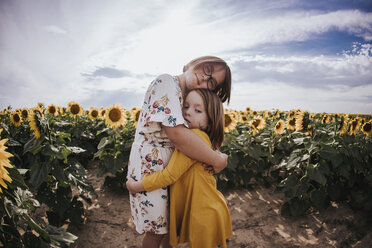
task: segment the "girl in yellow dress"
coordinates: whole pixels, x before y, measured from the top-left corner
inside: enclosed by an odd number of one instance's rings
[[[157,189],[170,185],[170,209],[169,242],[171,246],[176,246],[180,243],[184,243],[188,242],[190,247],[203,248],[215,247],[219,245],[226,248],[226,239],[232,235],[232,228],[230,215],[223,195],[217,190],[215,178],[208,172],[204,168],[202,163],[190,158],[181,152],[176,148],[166,168],[153,174],[144,176],[140,182],[129,178],[127,182],[127,188],[131,194],[135,194],[139,192],[146,191],[150,192]],[[221,146],[224,136],[224,113],[222,103],[218,96],[208,90],[202,89],[196,89],[189,92],[185,99],[182,113],[185,120],[189,127],[197,135],[209,146],[215,150]]]

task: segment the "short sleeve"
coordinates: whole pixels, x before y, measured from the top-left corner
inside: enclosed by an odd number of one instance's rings
[[[148,131],[149,132],[156,131],[161,129],[161,124],[164,126],[168,126],[172,127],[186,123],[185,122],[182,113],[182,103],[183,103],[181,90],[174,78],[170,75],[164,74],[155,79],[151,84],[146,94],[145,100],[145,104],[146,108],[142,119],[144,130],[144,132]]]

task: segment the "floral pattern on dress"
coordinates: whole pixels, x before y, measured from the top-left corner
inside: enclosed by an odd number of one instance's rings
[[[184,123],[182,112],[182,93],[177,79],[169,75],[165,74],[156,78],[150,85],[146,93],[143,104],[137,127],[134,141],[132,147],[128,164],[128,176],[137,181],[142,179],[145,174],[152,174],[163,169],[167,165],[174,150],[173,146],[161,126],[176,126]],[[132,219],[138,233],[147,232],[151,232],[159,234],[163,234],[168,232],[168,187],[149,192],[142,192],[130,195],[130,203]]]

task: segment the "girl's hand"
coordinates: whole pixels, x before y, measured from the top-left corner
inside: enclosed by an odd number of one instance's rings
[[[228,155],[217,150],[216,152],[218,156],[216,158],[216,162],[213,166],[214,171],[215,173],[219,173],[221,171],[225,168],[227,167],[227,163]]]
[[[129,193],[134,194],[138,193],[139,192],[145,191],[145,189],[144,189],[141,181],[136,181],[133,179],[129,177],[127,180],[126,184],[127,190],[128,188]]]
[[[203,164],[205,171],[206,171],[211,174],[214,174],[215,172],[213,166],[207,164]]]
[[[136,181],[130,177],[129,177],[126,182],[126,186],[129,192],[130,193],[132,194],[139,193],[135,191],[136,186],[135,188]]]

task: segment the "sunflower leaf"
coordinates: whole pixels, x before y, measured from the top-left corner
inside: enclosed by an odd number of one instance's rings
[[[100,150],[104,148],[106,146],[112,143],[115,140],[110,136],[108,137],[106,137],[102,138],[97,147],[98,150]]]
[[[58,121],[54,123],[59,127],[64,127],[73,126],[73,123],[66,121]]]
[[[234,171],[235,171],[239,163],[239,157],[236,153],[232,153],[228,158],[228,168]]]
[[[8,137],[8,142],[7,140],[6,144],[8,147],[15,146],[22,146],[22,144],[16,140],[11,137]]]
[[[327,182],[327,179],[317,165],[314,165],[310,164],[307,169],[308,174],[309,178],[315,181],[324,186]]]
[[[27,216],[28,220],[27,221],[28,225],[39,234],[43,237],[42,238],[48,242],[50,242],[50,238],[49,233],[38,225],[31,217]]]
[[[302,145],[304,143],[304,139],[306,138],[295,138],[297,139],[293,139],[293,142],[297,145]]]
[[[56,158],[60,159],[64,159],[64,157],[60,149],[57,147],[53,145],[49,145],[45,146],[42,150],[42,154],[47,157],[50,156],[56,157]]]
[[[78,147],[74,147],[76,146],[72,147],[68,146],[65,148],[69,150],[73,153],[76,154],[82,153],[86,151],[85,149]]]
[[[31,184],[37,188],[44,182],[51,169],[51,165],[48,163],[39,163],[39,161],[37,160],[35,160],[33,165],[32,166],[30,171],[31,173]]]
[[[43,141],[43,139],[37,139],[33,136],[24,146],[24,148],[23,155],[27,153],[27,152],[31,152],[35,150],[39,147],[40,147]]]

